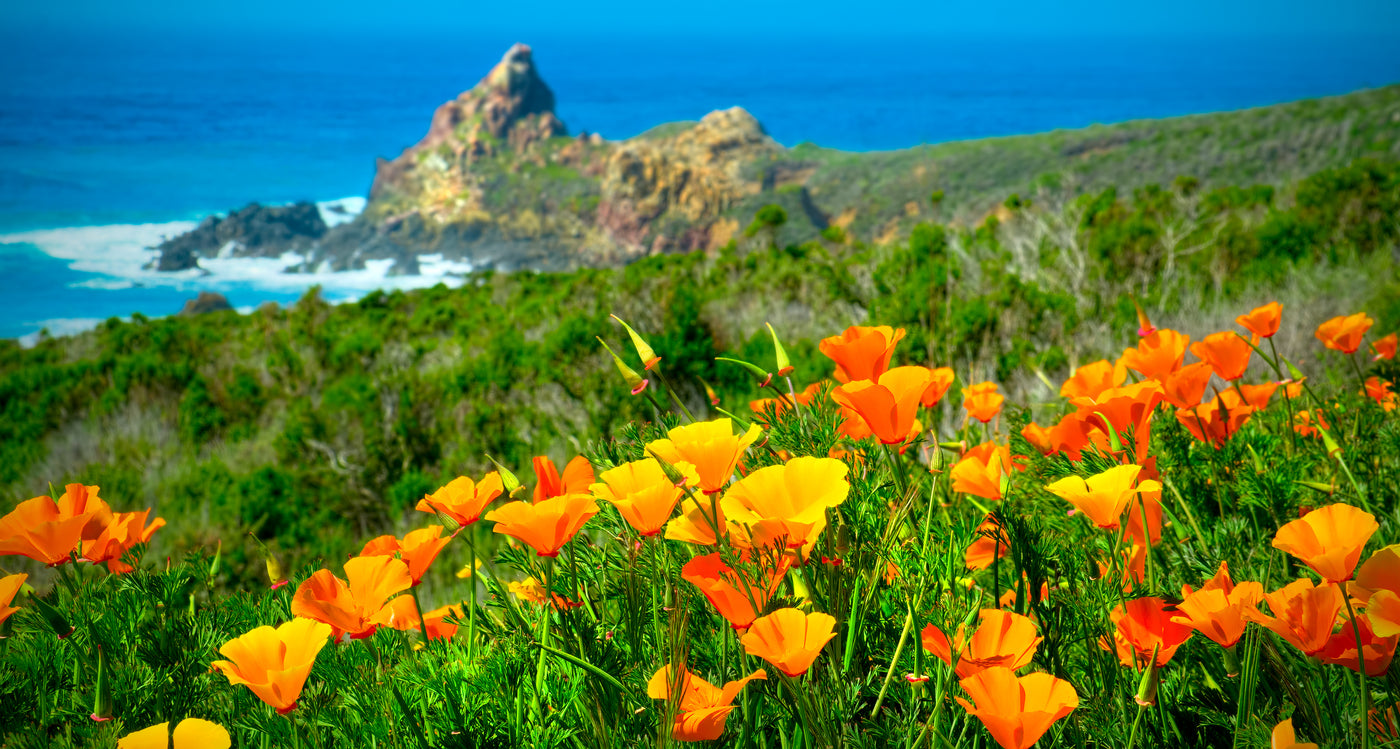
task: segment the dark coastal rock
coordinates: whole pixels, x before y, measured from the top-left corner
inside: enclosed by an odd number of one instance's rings
[[[253,203],[224,217],[209,216],[193,230],[163,242],[155,248],[162,252],[155,264],[158,271],[175,271],[198,267],[198,258],[216,257],[225,252],[234,257],[277,257],[290,250],[304,251],[310,248],[328,229],[316,205],[307,201],[285,206],[263,206]]]
[[[227,299],[221,294],[205,291],[201,291],[195,299],[188,300],[179,314],[181,316],[189,316],[234,309]]]

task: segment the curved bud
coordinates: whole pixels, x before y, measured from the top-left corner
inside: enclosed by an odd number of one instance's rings
[[[644,370],[649,371],[661,360],[655,352],[630,325],[616,315],[609,315],[625,328],[644,366]]]

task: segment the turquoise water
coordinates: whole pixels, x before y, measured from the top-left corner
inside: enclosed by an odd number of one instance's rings
[[[474,84],[515,40],[533,44],[540,72],[556,93],[558,113],[570,128],[622,139],[665,121],[696,119],[712,109],[741,105],[753,112],[777,140],[789,145],[804,141],[853,150],[891,149],[925,143],[1256,106],[1400,81],[1400,46],[1383,39],[1212,38],[986,39],[932,36],[878,39],[587,39],[292,37],[7,38],[0,32],[0,296],[16,302],[0,307],[0,337],[76,328],[113,315],[171,313],[201,288],[223,291],[242,307],[294,298],[311,283],[326,283],[331,296],[352,297],[381,284],[436,283],[437,278],[386,281],[370,272],[351,277],[286,277],[275,262],[201,277],[158,277],[140,270],[150,244],[206,215],[257,201],[329,200],[366,194],[377,156],[391,157],[423,135],[434,107]]]

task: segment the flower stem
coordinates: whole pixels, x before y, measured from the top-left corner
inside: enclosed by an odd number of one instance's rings
[[[1370,749],[1370,734],[1368,722],[1369,706],[1369,694],[1363,644],[1360,629],[1350,597],[1343,584],[1341,594],[1344,601],[1354,634],[1357,651],[1360,699],[1359,716],[1359,727],[1362,733],[1361,749]]]

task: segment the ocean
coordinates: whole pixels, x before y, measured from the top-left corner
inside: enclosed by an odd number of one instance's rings
[[[610,139],[628,138],[662,122],[697,119],[713,109],[739,105],[751,111],[780,143],[809,142],[850,150],[885,150],[928,143],[1241,108],[1334,94],[1400,81],[1400,46],[1381,38],[982,38],[964,37],[719,39],[418,37],[239,35],[211,32],[179,36],[7,36],[0,30],[0,299],[0,335],[31,343],[42,328],[55,335],[77,331],[113,316],[172,314],[200,290],[220,291],[238,308],[294,300],[315,283],[333,300],[353,299],[374,288],[454,283],[453,268],[441,263],[416,278],[387,278],[382,267],[341,274],[287,275],[277,260],[202,261],[213,273],[167,275],[143,269],[159,239],[185,231],[203,217],[255,202],[336,201],[353,211],[363,204],[378,156],[392,157],[425,134],[433,108],[476,83],[515,40],[532,44],[539,70],[556,95],[557,112],[572,132],[597,132]]]

